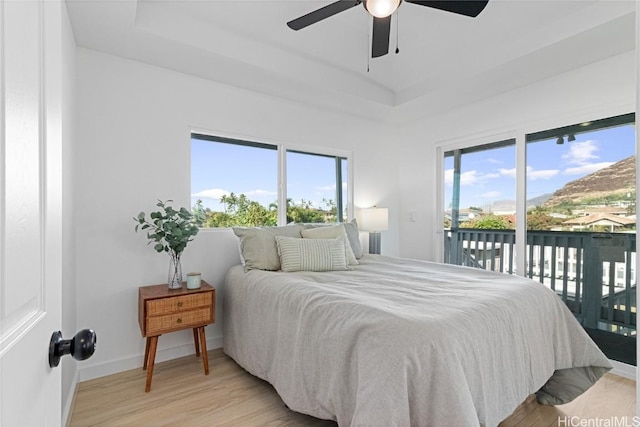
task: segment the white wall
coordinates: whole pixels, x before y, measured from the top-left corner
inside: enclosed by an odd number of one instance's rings
[[[143,235],[134,233],[134,214],[154,209],[156,199],[173,199],[176,206],[188,206],[190,189],[190,129],[209,130],[215,134],[267,142],[331,148],[354,151],[355,205],[365,207],[373,204],[388,207],[392,214],[390,231],[383,235],[383,254],[399,255],[398,226],[394,219],[399,207],[397,192],[397,156],[394,149],[395,129],[375,122],[317,110],[287,101],[219,84],[140,63],[84,49],[77,49],[77,100],[74,178],[78,326],[94,328],[99,336],[97,353],[79,367],[81,380],[142,366],[144,344],[137,323],[137,288],[142,285],[167,282],[168,256],[154,252]],[[236,239],[230,230],[203,230],[183,254],[183,271],[202,271],[203,279],[216,286],[218,294],[217,323],[206,328],[210,348],[221,347],[221,306],[224,275],[229,267],[239,262]],[[161,336],[156,361],[192,353],[192,333],[184,331]]]
[[[63,212],[62,237],[62,329],[63,337],[67,339],[72,337],[77,331],[77,306],[75,272],[76,264],[74,210],[74,177],[73,173],[75,145],[74,121],[75,107],[75,60],[76,46],[65,4],[63,1],[62,6],[62,135],[62,208]],[[69,357],[61,359],[62,376],[61,397],[63,424],[68,417],[77,381],[78,362]]]
[[[436,172],[437,161],[436,144],[474,145],[480,142],[493,142],[535,131],[539,131],[635,111],[634,95],[636,90],[635,52],[629,52],[537,83],[472,104],[458,110],[406,126],[401,130],[400,138],[403,142],[399,164],[400,216],[400,255],[404,257],[432,260],[437,260],[438,248],[442,246],[442,225],[437,219],[436,200],[441,189]],[[409,213],[416,211],[416,222],[409,221]]]
[[[99,344],[96,356],[79,365],[82,380],[141,366],[144,346],[137,324],[137,286],[165,282],[169,257],[156,253],[147,245],[144,236],[133,232],[133,215],[154,208],[155,199],[173,199],[179,207],[189,205],[189,133],[192,129],[208,130],[215,134],[267,142],[353,150],[356,207],[380,206],[390,208],[390,231],[382,233],[382,254],[435,260],[443,229],[437,220],[436,144],[465,143],[520,134],[633,111],[635,88],[635,53],[625,54],[466,106],[458,110],[396,128],[384,124],[324,111],[86,49],[76,50],[77,90],[76,132],[73,145],[73,173],[65,176],[73,180],[75,238],[75,281],[77,300],[77,328],[91,327],[98,332]],[[204,279],[216,286],[220,303],[224,275],[228,267],[238,262],[236,239],[229,230],[203,230],[184,252],[183,271],[202,271]],[[186,332],[166,335],[159,340],[158,361],[192,353],[191,334]],[[210,349],[221,345],[220,321],[207,328]],[[217,316],[220,320],[222,307],[218,303]]]

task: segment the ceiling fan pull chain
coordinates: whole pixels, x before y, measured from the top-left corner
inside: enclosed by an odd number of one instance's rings
[[[396,13],[396,48],[395,53],[398,54],[399,52],[399,10],[397,10]]]
[[[367,62],[367,73],[371,72],[370,71],[370,59],[369,50],[371,46],[371,31],[372,25],[368,25],[367,40],[367,46],[365,52],[366,52]],[[367,18],[368,22],[373,20],[368,17]]]

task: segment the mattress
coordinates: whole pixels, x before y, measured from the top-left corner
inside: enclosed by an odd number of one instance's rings
[[[532,393],[537,393],[539,402],[557,404],[570,401],[588,388],[612,366],[556,294],[538,282],[521,277],[458,266],[382,256],[364,256],[352,271],[288,273],[245,269],[241,266],[233,267],[227,274],[223,299],[224,351],[250,373],[271,383],[289,408],[315,417],[337,421],[340,426],[494,426],[505,418]]]

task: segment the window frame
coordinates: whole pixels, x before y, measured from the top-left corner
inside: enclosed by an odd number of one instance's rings
[[[579,114],[556,115],[550,120],[519,123],[500,132],[482,132],[435,142],[436,162],[435,191],[437,208],[436,215],[436,224],[444,224],[444,194],[442,190],[444,186],[444,156],[447,151],[462,150],[474,151],[474,147],[478,148],[499,141],[515,139],[516,143],[516,217],[526,217],[526,153],[527,143],[560,135],[575,134],[628,124],[633,121],[638,130],[636,112],[628,112],[633,109],[625,105],[621,105],[616,108],[608,109],[597,109]],[[516,242],[515,249],[516,253],[525,253],[526,243],[526,221],[518,221],[516,225]],[[444,249],[442,244],[444,229],[437,226],[433,238],[433,242],[435,250],[435,261],[444,262]],[[524,257],[516,257],[516,270],[518,275],[525,275]],[[640,154],[640,138],[636,137],[636,155]],[[570,125],[562,125],[562,123],[574,123]],[[593,119],[593,117],[603,117],[600,119]]]
[[[452,219],[451,230],[456,232],[459,227],[459,207],[460,186],[461,164],[462,156],[465,154],[474,153],[513,146],[516,151],[516,138],[508,138],[506,139],[468,147],[452,149],[447,151],[443,150],[442,157],[443,155],[442,163],[443,161],[442,171],[444,174],[444,159],[452,156],[454,164],[454,185],[452,205]],[[443,209],[447,201],[443,199]],[[514,163],[516,163],[516,159],[514,159]]]
[[[222,133],[191,129],[189,143],[191,153],[191,140],[198,139],[212,142],[233,144],[242,146],[277,150],[277,201],[278,205],[277,226],[287,225],[287,152],[321,156],[336,159],[336,186],[338,185],[337,179],[346,179],[347,187],[347,201],[343,200],[342,184],[339,192],[336,187],[336,205],[338,209],[338,219],[342,219],[342,222],[348,222],[354,219],[354,203],[353,190],[354,186],[353,155],[352,151],[298,144],[289,144],[281,142],[257,141],[258,138],[248,138],[244,136],[224,136]],[[347,177],[343,176],[342,170],[338,167],[342,161],[347,161]],[[228,229],[227,227],[201,227],[200,230],[213,230]],[[190,193],[191,191],[191,163],[189,167],[190,175]],[[343,212],[346,207],[347,218],[344,218]]]

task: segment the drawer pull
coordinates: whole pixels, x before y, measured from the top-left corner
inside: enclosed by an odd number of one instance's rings
[[[177,307],[182,307],[183,303],[182,301],[181,301],[177,303]]]
[[[180,318],[178,318],[177,321],[178,324],[182,323],[182,319]]]

